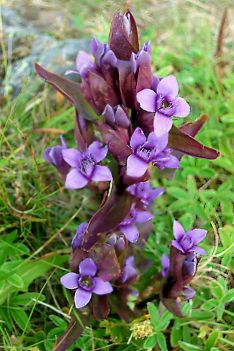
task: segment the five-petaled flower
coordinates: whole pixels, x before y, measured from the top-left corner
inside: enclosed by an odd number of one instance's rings
[[[138,197],[139,199],[140,197],[141,202],[144,206],[145,207],[149,205],[156,199],[161,196],[164,192],[164,189],[160,187],[161,188],[155,188],[151,187],[150,182],[139,182],[139,183],[129,186],[127,190],[133,195]]]
[[[160,80],[155,88],[155,91],[151,89],[144,89],[137,93],[137,100],[143,110],[150,112],[155,112],[154,123],[154,131],[157,136],[160,136],[166,133],[168,133],[172,126],[172,116],[182,117],[186,117],[190,112],[190,108],[187,102],[181,97],[177,97],[178,93],[178,84],[175,76],[170,75]]]
[[[172,155],[170,150],[167,146],[168,142],[168,135],[164,134],[163,136],[157,138],[153,131],[148,135],[147,139],[141,128],[137,127],[132,136],[130,141],[130,145],[132,150],[132,154],[128,157],[127,162],[127,175],[134,177],[140,177],[144,175],[147,169],[149,164],[151,163],[160,169],[169,168],[179,168],[180,164],[178,159]]]
[[[99,295],[105,295],[111,293],[113,289],[110,283],[96,276],[97,272],[97,266],[91,258],[87,258],[80,262],[79,267],[79,274],[71,272],[66,274],[62,276],[60,281],[65,288],[69,289],[76,290],[74,298],[76,308],[81,308],[87,305],[91,299],[93,293]]]
[[[119,226],[119,230],[124,234],[126,238],[129,242],[134,243],[138,240],[139,236],[139,232],[138,229],[135,224],[138,223],[143,223],[148,221],[152,219],[153,217],[152,213],[151,213],[147,211],[140,211],[136,209],[134,204],[133,204],[129,213],[125,219],[121,222]]]
[[[191,230],[186,233],[184,229],[181,224],[177,221],[174,221],[173,226],[173,233],[175,238],[176,239],[172,241],[172,246],[173,246],[184,254],[193,252],[197,253],[201,255],[205,255],[206,251],[203,249],[197,246],[198,243],[202,241],[205,237],[207,233],[207,231],[202,229],[195,229]]]
[[[102,181],[111,181],[112,177],[111,173],[107,166],[102,166],[96,164],[106,157],[108,150],[107,146],[103,147],[101,143],[95,140],[84,152],[80,152],[77,150],[72,148],[63,150],[62,152],[64,160],[71,166],[71,169],[67,175],[65,184],[66,188],[71,189],[79,189],[85,187],[89,182],[93,181],[97,182]]]

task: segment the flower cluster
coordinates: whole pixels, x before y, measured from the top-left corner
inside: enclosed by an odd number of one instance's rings
[[[49,72],[36,63],[35,69],[38,74],[68,99],[74,106],[76,115],[75,122],[75,137],[78,148],[68,147],[63,138],[61,145],[47,148],[44,155],[46,161],[57,168],[67,189],[72,190],[88,187],[92,192],[104,196],[99,209],[85,222],[80,224],[72,241],[71,272],[66,274],[60,280],[64,287],[75,291],[74,299],[76,308],[82,308],[89,304],[96,319],[106,318],[110,310],[108,302],[121,317],[127,319],[130,314],[127,304],[128,295],[137,293],[131,288],[138,276],[134,258],[136,243],[147,239],[154,216],[151,205],[164,192],[164,188],[152,188],[150,181],[153,168],[157,168],[159,172],[165,169],[179,169],[181,157],[185,154],[200,158],[215,159],[218,155],[217,151],[201,144],[194,138],[208,118],[203,115],[193,123],[186,123],[178,128],[173,125],[174,117],[186,117],[190,111],[188,103],[178,95],[178,84],[175,76],[158,77],[151,70],[151,46],[148,41],[140,49],[137,29],[134,18],[128,10],[124,15],[115,13],[110,30],[108,45],[95,39],[91,41],[90,54],[82,51],[78,53],[75,68],[66,72],[67,78]],[[206,253],[196,245],[205,237],[207,231],[195,229],[186,233],[178,221],[174,221],[174,240],[172,241],[170,258],[163,256],[162,286],[161,299],[167,308],[178,315],[182,314],[178,302],[179,297],[191,298],[193,293],[187,285],[195,274],[199,259],[197,255]],[[79,83],[71,78],[79,76]],[[136,264],[142,261],[137,257]],[[118,307],[114,308],[118,299]]]

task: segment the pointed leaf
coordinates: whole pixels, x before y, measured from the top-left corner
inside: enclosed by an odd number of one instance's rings
[[[113,51],[118,59],[123,60],[129,60],[133,51],[136,53],[139,49],[139,45],[138,34],[136,24],[134,18],[129,10],[124,14],[125,18],[118,12],[116,12],[113,18],[109,35],[109,43],[110,47]],[[126,23],[129,22],[129,24]]]
[[[208,120],[209,119],[207,115],[205,114],[203,114],[193,122],[189,122],[182,125],[178,128],[183,132],[184,132],[189,135],[193,137],[198,133],[203,126]]]
[[[48,71],[42,67],[38,64],[35,64],[35,70],[38,75],[50,84],[70,101],[82,114],[83,118],[90,120],[94,120],[98,118],[98,117],[91,107],[82,95],[81,91],[80,84]]]
[[[194,157],[210,159],[215,159],[219,156],[219,152],[214,149],[205,146],[200,143],[188,134],[187,134],[174,126],[173,126],[169,134],[169,147],[176,150]]]
[[[88,325],[88,317],[83,317],[83,315],[81,321],[76,320],[72,320],[68,328],[64,334],[58,338],[52,350],[53,351],[64,351],[68,349],[68,347],[72,345],[78,338],[82,333],[86,325]]]
[[[97,242],[99,238],[102,233],[106,233],[116,228],[120,223],[124,219],[128,213],[132,204],[133,198],[129,193],[125,192],[119,194],[114,188],[113,189],[110,195],[102,205],[98,211],[94,214],[89,223],[83,238],[82,249],[88,250]]]

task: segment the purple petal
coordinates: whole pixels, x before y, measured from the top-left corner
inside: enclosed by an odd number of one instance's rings
[[[113,51],[112,50],[108,50],[102,59],[102,63],[104,64],[108,64],[112,66],[113,67],[115,67],[117,63],[117,59]]]
[[[85,75],[85,70],[87,70],[93,66],[94,62],[91,56],[85,52],[80,50],[76,58],[76,66],[77,70],[80,74],[81,76]]]
[[[65,183],[65,187],[68,189],[80,189],[86,186],[88,182],[88,180],[76,169],[72,169],[67,175]]]
[[[201,255],[206,255],[207,253],[204,249],[197,246],[193,246],[195,247],[191,248],[191,251],[193,251]]]
[[[79,275],[71,272],[66,274],[60,278],[60,281],[63,286],[68,289],[76,289],[78,286],[78,281]]]
[[[127,128],[129,127],[130,122],[128,117],[126,113],[122,108],[121,106],[118,106],[115,114],[115,119],[117,124],[122,127]]]
[[[111,172],[108,167],[104,166],[96,165],[94,169],[94,171],[92,177],[92,181],[110,181],[112,180],[112,176]]]
[[[77,150],[73,148],[68,149],[62,150],[62,154],[64,159],[70,166],[75,167],[75,168],[79,166],[81,158],[81,153]]]
[[[137,127],[131,137],[130,144],[130,145],[133,150],[137,149],[138,147],[146,142],[146,138],[144,134],[144,133],[141,128]]]
[[[74,298],[76,308],[81,308],[87,305],[89,302],[92,296],[92,293],[90,292],[85,291],[81,289],[77,289]]]
[[[164,166],[167,168],[176,168],[174,169],[180,168],[180,162],[174,155],[170,155],[170,158],[166,161],[164,162]]]
[[[161,187],[155,189],[152,189],[150,192],[148,196],[148,201],[151,202],[161,196],[165,191],[165,189]]]
[[[97,267],[94,261],[90,258],[87,258],[80,262],[79,267],[79,271],[82,276],[89,276],[94,277],[97,271]]]
[[[94,285],[93,293],[97,294],[98,295],[103,295],[111,293],[113,290],[112,286],[109,282],[105,281],[98,277],[97,277],[93,279]]]
[[[161,258],[162,268],[162,273],[161,273],[164,278],[167,274],[169,270],[170,265],[170,261],[168,256],[165,254],[163,254]]]
[[[129,156],[127,160],[127,175],[133,177],[139,177],[143,176],[146,171],[148,167],[148,164],[144,161],[139,158],[133,154]]]
[[[192,229],[194,230],[190,230],[187,234],[189,234],[191,236],[192,240],[195,245],[202,241],[206,236],[207,232],[207,230],[199,229]]]
[[[168,96],[175,99],[178,94],[178,85],[176,77],[172,75],[171,75],[162,79],[159,83],[157,87],[157,93],[162,95],[164,96]]]
[[[128,225],[124,226],[121,226],[119,227],[121,232],[123,233],[129,242],[134,243],[138,240],[139,236],[139,232],[136,226],[134,225]]]
[[[136,277],[137,273],[137,271],[135,267],[135,263],[134,256],[130,256],[125,260],[125,264],[123,270],[121,280],[122,283],[124,283],[128,280],[132,279],[132,278]]]
[[[156,110],[156,94],[153,90],[149,89],[143,89],[143,90],[137,93],[137,100],[139,103],[141,108],[146,111],[151,112],[155,112]]]
[[[72,240],[72,248],[75,249],[80,247],[81,245],[83,236],[88,224],[87,222],[82,222],[84,223],[81,223],[78,227],[75,235]]]
[[[137,211],[136,218],[137,219],[135,219],[137,223],[143,223],[148,221],[152,219],[153,217],[152,213],[147,211]]]
[[[180,97],[179,96],[176,100],[175,104],[176,108],[174,115],[180,117],[186,117],[190,112],[190,108],[189,104],[185,101],[186,100]]]
[[[108,104],[105,107],[105,108],[102,114],[103,115],[106,117],[106,120],[109,124],[114,125],[115,121],[115,117],[113,108]]]
[[[157,154],[162,151],[167,147],[168,143],[168,135],[167,133],[162,135],[159,137],[158,138],[155,134],[155,132],[151,132],[148,137],[147,140],[147,145],[151,146],[152,147],[156,147],[156,152]]]
[[[189,300],[193,298],[195,294],[196,293],[194,289],[190,288],[184,288],[183,291],[183,295],[186,300]]]
[[[174,247],[183,253],[185,253],[185,252],[181,245],[175,240],[172,241],[172,246]]]
[[[165,116],[162,114],[158,112],[156,112],[154,118],[154,132],[157,137],[161,137],[162,135],[166,134],[170,131],[173,122],[171,117]]]
[[[107,146],[103,146],[99,141],[94,141],[93,143],[89,145],[88,150],[90,153],[95,162],[99,162],[105,158],[107,154],[108,150],[108,148]]]
[[[183,226],[178,222],[179,221],[174,220],[173,225],[173,234],[176,240],[179,241],[185,233]]]

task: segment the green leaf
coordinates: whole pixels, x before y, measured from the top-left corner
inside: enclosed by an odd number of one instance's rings
[[[225,249],[230,247],[232,244],[234,240],[234,227],[230,225],[227,225],[222,228],[219,229],[219,233],[222,244]]]
[[[13,296],[10,301],[11,305],[17,306],[15,305],[20,305],[24,306],[34,301],[31,299],[36,299],[40,297],[40,300],[42,300],[45,298],[40,293],[28,292],[29,293],[24,293]]]
[[[174,347],[178,346],[178,343],[182,338],[181,328],[175,324],[174,325],[172,328],[170,335],[170,342],[172,347]]]
[[[158,327],[159,330],[163,330],[167,328],[173,315],[172,314],[172,313],[167,310],[160,316],[159,320]]]
[[[234,301],[234,289],[230,289],[225,295],[222,299],[222,301],[224,304]]]
[[[159,320],[158,310],[156,306],[152,303],[150,302],[148,303],[147,304],[147,308],[150,315],[150,317],[151,323],[155,330],[158,330],[158,326]]]
[[[160,348],[161,351],[166,351],[168,350],[165,336],[164,335],[162,332],[158,332],[156,335],[158,344],[159,344]]]
[[[155,334],[147,338],[145,342],[144,343],[144,348],[152,348],[156,345],[157,341],[156,335]]]
[[[191,317],[191,319],[200,320],[213,320],[214,316],[212,312],[208,311],[196,310],[192,310]]]
[[[19,275],[15,273],[13,274],[11,274],[7,279],[7,283],[8,283],[13,286],[17,288],[23,288],[24,284],[24,282],[20,275]]]
[[[215,346],[218,340],[219,336],[220,335],[218,330],[214,330],[209,336],[206,342],[206,347],[209,351],[213,346]]]
[[[181,341],[179,341],[179,346],[180,346],[182,350],[187,351],[201,351],[203,350],[199,347],[189,343]]]
[[[26,325],[27,325],[27,331],[31,329],[30,323],[28,323],[28,316],[26,312],[22,309],[14,308],[13,308],[10,310],[11,316],[12,317],[14,321],[18,326],[21,330],[24,330]]]
[[[67,323],[61,318],[55,315],[50,315],[49,317],[55,325],[64,330],[65,330],[66,326],[67,328]]]

